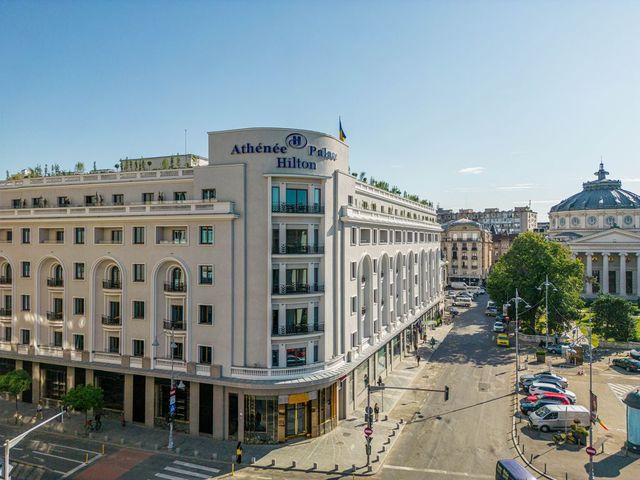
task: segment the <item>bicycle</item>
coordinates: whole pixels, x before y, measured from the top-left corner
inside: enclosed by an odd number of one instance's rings
[[[95,432],[99,432],[101,430],[102,426],[102,422],[98,420],[94,424],[93,420],[89,419],[85,422],[85,433]]]

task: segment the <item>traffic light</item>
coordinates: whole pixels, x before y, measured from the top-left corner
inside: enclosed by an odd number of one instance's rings
[[[449,400],[449,388],[450,387],[446,386],[444,388],[444,400],[447,401]]]

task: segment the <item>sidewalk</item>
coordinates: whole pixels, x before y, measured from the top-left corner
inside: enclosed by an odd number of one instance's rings
[[[298,471],[351,472],[354,464],[358,473],[367,473],[364,431],[366,425],[362,414],[355,415],[343,421],[332,432],[320,437],[276,445],[256,445],[244,444],[244,457],[247,463],[255,457],[257,467],[269,467],[275,460],[275,468]],[[372,471],[376,472],[406,423],[416,411],[416,392],[390,391],[384,392],[384,409],[380,415],[380,421],[374,423],[371,461]],[[103,428],[101,432],[89,434],[87,443],[94,443],[94,448],[99,449],[101,445],[124,447],[167,453],[168,430],[127,423],[126,427],[121,426],[117,414],[103,416]],[[174,432],[175,455],[182,457],[204,458],[229,464],[234,457],[236,441],[215,440]],[[433,349],[428,343],[418,345],[422,360],[418,368],[414,352],[405,357],[384,380],[387,386],[407,386],[417,382],[429,359],[452,328],[452,324],[440,326],[435,330],[428,330],[428,338],[435,337],[437,343]],[[23,417],[23,425],[14,426],[15,405],[13,401],[0,400],[0,418],[3,426],[11,428],[17,434],[26,430],[35,424],[35,405],[20,402],[19,410]],[[55,422],[43,427],[42,431],[80,438],[87,438],[84,432],[84,413],[74,412],[65,417],[64,423]],[[56,412],[51,408],[44,408],[44,419],[51,416]],[[381,393],[376,393],[372,398],[372,404],[377,401],[381,404]],[[357,412],[364,414],[366,399],[358,407]],[[418,391],[422,399],[426,394]]]

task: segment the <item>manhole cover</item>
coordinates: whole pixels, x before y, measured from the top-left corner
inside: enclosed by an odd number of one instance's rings
[[[478,385],[479,391],[488,391],[489,389],[489,384],[487,383],[479,383]]]

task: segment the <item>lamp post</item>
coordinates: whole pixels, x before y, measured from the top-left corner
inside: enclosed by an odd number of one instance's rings
[[[171,331],[170,352],[170,363],[171,367],[170,374],[170,385],[169,408],[169,430],[168,449],[173,450],[174,446],[173,435],[174,413],[171,408],[175,408],[175,398],[174,375],[174,351],[176,347],[174,340],[174,329],[175,327],[173,319],[170,322]]]
[[[591,323],[588,330],[589,350],[589,413],[590,417],[589,440],[589,445],[592,450],[593,448],[593,430],[594,426],[593,415],[593,404],[592,377],[592,362],[593,358],[592,335]],[[589,454],[589,480],[593,480],[594,476],[593,465],[593,456]]]
[[[519,297],[518,290],[516,287],[515,297],[509,300],[509,303],[513,301],[515,302],[515,316],[516,320],[515,329],[516,351],[516,369],[515,390],[517,394],[519,387],[519,372],[520,368],[519,363],[519,336],[518,338],[519,330],[519,303],[522,302],[528,307],[531,307],[525,300]]]
[[[548,290],[549,286],[552,286],[554,292],[557,292],[557,287],[553,283],[549,281],[547,274],[544,281],[541,285],[537,287],[537,291],[541,291],[543,285],[545,288],[545,312],[546,334],[545,349],[548,349],[549,343],[549,320],[548,297]]]

